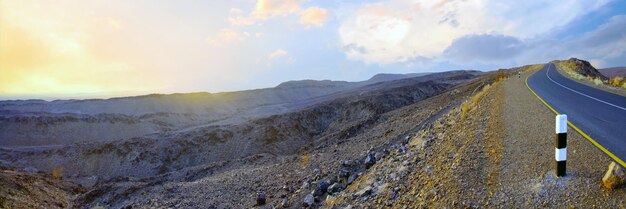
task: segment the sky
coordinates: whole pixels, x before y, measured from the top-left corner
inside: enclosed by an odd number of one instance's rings
[[[378,73],[412,73],[470,69],[487,71],[574,57],[588,60],[597,68],[626,66],[626,0],[544,0],[522,1],[484,0],[384,0],[374,1],[330,0],[245,0],[215,1],[93,0],[89,1],[43,0],[0,0],[0,99],[20,99],[103,98],[157,93],[196,92],[219,92],[272,87],[289,80],[317,79],[356,81],[365,80]]]

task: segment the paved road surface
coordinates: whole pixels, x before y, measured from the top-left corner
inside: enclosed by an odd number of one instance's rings
[[[614,94],[581,84],[565,77],[558,72],[554,64],[548,63],[540,70],[529,77],[528,84],[534,91],[559,113],[568,115],[568,120],[612,153],[623,161],[626,160],[626,97]]]

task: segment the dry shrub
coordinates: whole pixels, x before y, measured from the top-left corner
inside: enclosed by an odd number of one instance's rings
[[[62,175],[64,171],[64,167],[59,167],[52,170],[52,177],[55,179],[61,179],[62,177]]]
[[[461,120],[463,120],[467,117],[467,113],[473,109],[474,107],[487,92],[491,89],[492,85],[487,84],[478,92],[467,101],[461,105]],[[498,81],[494,83],[494,85],[500,82]]]
[[[597,86],[604,84],[602,83],[604,82],[600,79],[598,78],[594,78],[596,79],[593,79],[594,84]]]
[[[308,166],[310,162],[310,154],[308,153],[306,153],[301,156],[300,163],[299,163],[301,168],[304,168]]]
[[[470,110],[469,104],[465,103],[461,105],[461,120],[465,120],[467,112]]]
[[[624,83],[626,83],[623,77],[618,77],[620,76],[616,77],[615,77],[609,80],[608,83],[613,86],[617,87],[621,87]]]

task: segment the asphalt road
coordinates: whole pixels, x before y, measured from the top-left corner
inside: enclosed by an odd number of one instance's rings
[[[559,73],[554,64],[549,63],[528,78],[528,85],[542,98],[557,111],[568,116],[568,120],[613,154],[623,161],[626,160],[626,97],[625,97],[590,87],[567,78]]]

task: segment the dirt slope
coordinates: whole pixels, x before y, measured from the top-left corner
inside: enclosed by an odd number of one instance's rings
[[[30,173],[17,170],[4,168],[0,167],[0,208],[12,209],[27,208],[70,208],[74,207],[73,200],[76,196],[85,190],[78,185],[70,182],[54,179],[50,175],[41,173]]]

